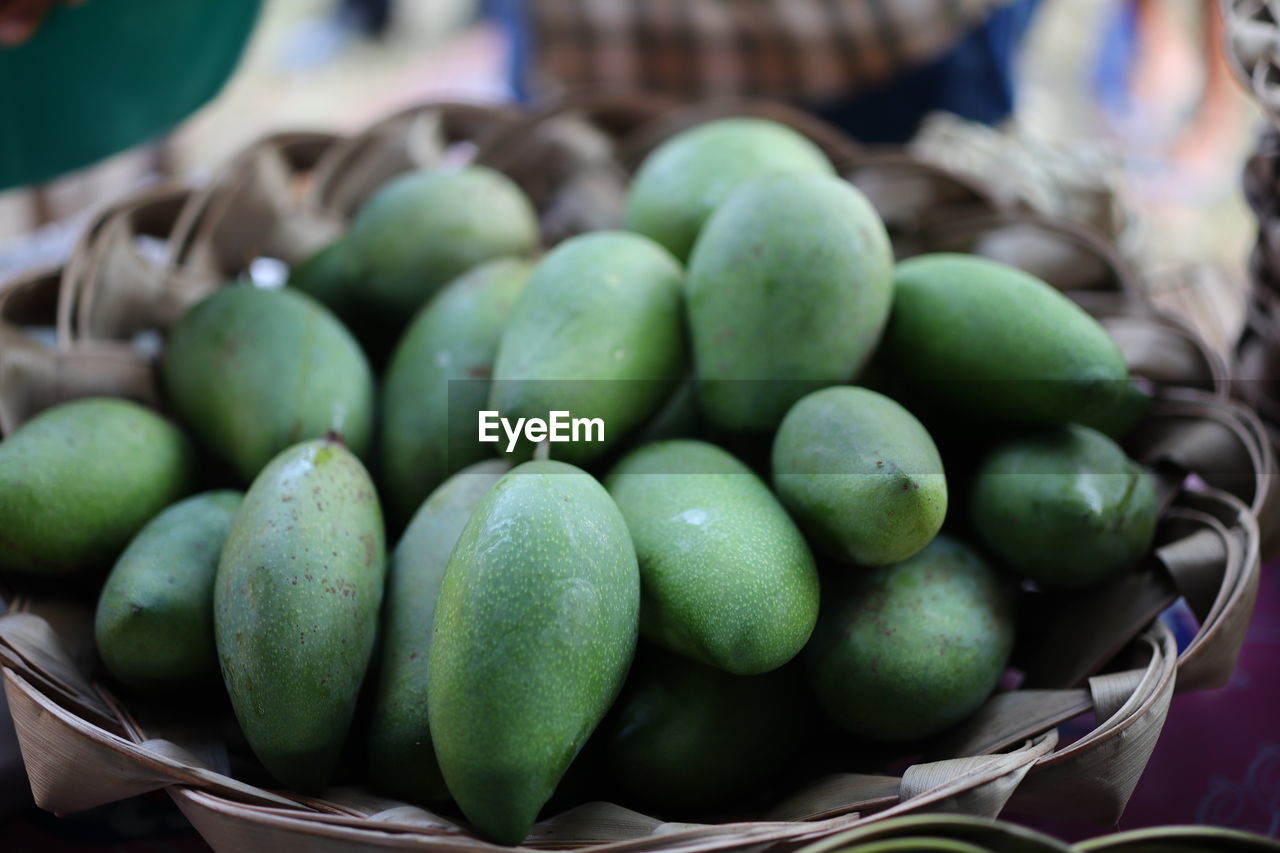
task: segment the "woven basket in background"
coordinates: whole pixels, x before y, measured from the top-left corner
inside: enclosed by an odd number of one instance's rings
[[[1280,125],[1280,3],[1275,0],[1218,0],[1224,23],[1225,51],[1232,68],[1241,83],[1261,106],[1273,124]]]
[[[1272,126],[1260,137],[1256,150],[1244,166],[1244,194],[1258,221],[1258,237],[1249,260],[1250,285],[1244,327],[1235,348],[1234,393],[1257,410],[1269,430],[1273,443],[1280,447],[1280,328],[1280,3],[1275,0],[1220,0],[1225,23],[1225,51],[1237,77],[1262,108]],[[1268,555],[1280,546],[1280,536],[1266,535],[1264,546]]]

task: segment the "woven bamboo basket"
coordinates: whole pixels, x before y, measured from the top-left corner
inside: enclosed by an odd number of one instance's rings
[[[1270,393],[1280,368],[1280,131],[1273,129],[1264,134],[1246,165],[1244,176],[1245,195],[1258,221],[1258,236],[1249,260],[1251,284],[1244,332],[1237,347],[1239,395],[1250,402],[1275,430],[1280,423],[1280,400]]]
[[[1273,123],[1280,124],[1280,25],[1280,4],[1273,0],[1218,0],[1225,25],[1225,45],[1227,57],[1237,77],[1262,107]]]
[[[1128,440],[1128,451],[1158,473],[1164,514],[1157,542],[1141,571],[1089,593],[1025,602],[1038,616],[1016,651],[1024,685],[995,695],[974,717],[907,763],[854,769],[809,780],[748,817],[709,824],[670,823],[606,802],[585,803],[539,822],[523,847],[686,853],[806,844],[917,812],[955,812],[990,818],[1008,809],[1110,823],[1118,819],[1153,749],[1174,692],[1219,687],[1231,676],[1257,591],[1260,535],[1255,513],[1269,505],[1273,452],[1253,411],[1224,395],[1222,362],[1184,326],[1135,303],[1122,261],[1070,226],[999,208],[981,188],[901,154],[867,156],[845,139],[842,170],[870,181],[878,170],[915,183],[919,209],[898,205],[900,232],[916,252],[959,239],[975,252],[1011,246],[1028,233],[1035,251],[1011,257],[1055,260],[1070,250],[1102,272],[1071,288],[1114,334],[1135,374],[1152,383],[1157,401]],[[367,195],[394,173],[444,160],[472,158],[501,167],[534,193],[547,234],[612,224],[599,187],[572,180],[574,158],[611,165],[599,173],[626,177],[626,158],[707,113],[648,101],[620,108],[561,106],[524,117],[505,108],[433,103],[405,111],[350,138],[297,134],[271,137],[245,150],[203,187],[160,189],[113,204],[99,213],[64,269],[35,274],[0,291],[0,410],[6,430],[56,401],[89,394],[118,394],[159,405],[152,367],[159,334],[191,304],[230,277],[252,275],[263,258],[292,264],[334,236]],[[0,669],[35,800],[60,815],[163,787],[213,848],[336,851],[399,849],[479,851],[500,848],[477,838],[453,818],[359,788],[337,788],[310,798],[256,784],[215,719],[118,698],[96,676],[91,631],[92,592],[65,585],[5,591],[6,612],[0,618]],[[1158,614],[1182,597],[1199,620],[1200,630],[1181,653]],[[941,194],[974,209],[942,230],[924,211]],[[789,121],[822,142],[830,130],[781,107],[743,107]],[[540,133],[539,156],[505,161],[510,139]],[[1057,727],[1076,718],[1091,719],[1088,732],[1068,743]],[[561,162],[562,183],[544,181],[550,161]]]
[[[1234,393],[1255,408],[1266,425],[1273,443],[1280,448],[1280,397],[1275,392],[1280,375],[1280,4],[1272,0],[1222,0],[1221,9],[1226,24],[1224,48],[1239,81],[1259,104],[1272,125],[1261,137],[1244,170],[1244,193],[1258,221],[1258,237],[1249,262],[1250,290],[1247,303],[1245,324],[1235,348]],[[1270,555],[1280,548],[1280,534],[1264,530],[1264,551]]]

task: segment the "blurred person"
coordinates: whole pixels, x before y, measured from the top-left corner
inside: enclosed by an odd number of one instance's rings
[[[990,125],[1001,121],[1012,113],[1015,91],[1013,66],[1018,47],[1041,0],[535,0],[489,0],[489,10],[512,36],[512,86],[519,98],[594,88],[665,92],[689,99],[725,95],[773,97],[795,103],[837,124],[862,141],[876,143],[902,142],[911,137],[925,114],[940,109]]]
[[[1162,192],[1198,195],[1236,189],[1233,174],[1238,167],[1240,141],[1250,141],[1250,134],[1240,132],[1244,125],[1246,101],[1235,80],[1224,51],[1224,20],[1217,0],[1185,0],[1181,4],[1162,0],[1113,0],[1096,60],[1093,84],[1095,96],[1109,128],[1130,149],[1146,158],[1153,188]],[[1171,171],[1177,174],[1177,181],[1169,180]]]

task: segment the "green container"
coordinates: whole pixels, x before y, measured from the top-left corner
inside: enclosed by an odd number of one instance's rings
[[[31,40],[13,48],[0,48],[0,128],[0,189],[42,182],[157,137],[171,129],[217,94],[236,66],[258,14],[261,0],[95,0],[75,7],[56,2]]]

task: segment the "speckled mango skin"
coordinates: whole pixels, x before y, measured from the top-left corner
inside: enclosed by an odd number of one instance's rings
[[[452,797],[479,834],[497,843],[516,844],[523,840],[563,774],[618,694],[633,656],[637,636],[640,587],[635,554],[624,519],[603,487],[582,470],[554,461],[532,461],[514,468],[485,495],[464,529],[450,559],[437,604],[429,667],[428,717],[439,763]]]
[[[236,491],[224,490],[197,494],[167,508],[140,530],[116,562],[101,591],[95,617],[95,638],[99,654],[110,673],[123,683],[146,690],[200,683],[217,676],[218,667],[213,628],[213,585],[222,549],[243,494]]]
[[[290,283],[321,298],[349,322],[398,329],[442,286],[476,265],[495,258],[531,253],[539,242],[538,218],[529,200],[515,183],[503,174],[483,166],[443,166],[401,174],[379,189],[361,208],[338,250],[307,264]]]
[[[892,370],[915,395],[944,411],[975,419],[1027,425],[1056,425],[1074,421],[1098,425],[1129,421],[1135,404],[1126,364],[1119,348],[1098,322],[1052,286],[1020,270],[978,256],[943,253],[919,256],[897,265],[893,311],[885,340]]]
[[[382,518],[372,482],[359,460],[338,442],[322,439],[291,446],[269,463],[250,487],[233,523],[219,563],[214,592],[215,637],[222,674],[238,720],[253,752],[278,781],[295,790],[316,791],[328,781],[347,735],[357,697],[373,648],[383,591],[385,558]]]
[[[107,398],[86,398],[54,406],[21,425],[0,446],[0,570],[46,574],[59,574],[106,569],[137,532],[154,515],[189,491],[195,474],[195,453],[185,434],[169,421],[134,402]]]
[[[828,588],[818,627],[805,656],[813,686],[823,708],[836,722],[855,735],[886,742],[914,740],[941,732],[971,715],[994,690],[1011,652],[1015,634],[1011,590],[973,550],[950,536],[940,535],[922,551],[906,561],[856,576],[846,576]]]
[[[803,535],[764,483],[746,466],[724,450],[700,440],[674,440],[643,446],[624,457],[604,481],[628,524],[640,567],[642,595],[640,626],[644,636],[703,663],[740,675],[758,674],[778,668],[799,653],[810,636],[818,615],[819,593],[816,564]]]
[[[1030,433],[1001,444],[985,459],[976,476],[970,505],[974,527],[984,544],[1013,571],[1047,588],[1080,588],[1105,582],[1132,568],[1150,548],[1158,522],[1159,510],[1154,478],[1105,435],[1077,424]]]
[[[861,387],[837,386],[812,393],[796,403],[787,414],[775,437],[771,459],[774,485],[782,501],[820,549],[838,560],[868,566],[886,565],[905,559],[923,548],[941,529],[949,502],[942,459],[928,431],[910,412],[888,397]]]
[[[435,755],[427,713],[429,651],[433,640],[435,607],[448,561],[460,534],[482,498],[512,466],[504,460],[490,459],[469,466],[448,479],[428,497],[414,516],[393,553],[388,570],[379,671],[368,741],[370,775],[375,784],[389,793],[421,804],[447,799],[448,795]]]
[[[764,786],[795,754],[812,729],[808,691],[801,672],[794,666],[757,676],[739,677],[651,647],[640,650],[623,692],[602,731],[610,774],[626,789],[629,805],[656,809],[662,814],[685,814],[728,804]]]
[[[845,181],[821,175],[759,177],[743,185],[713,214],[698,239],[690,261],[687,282],[688,317],[701,402],[708,421],[727,430],[744,433],[771,433],[795,400],[820,387],[851,380],[875,349],[887,320],[893,297],[893,253],[884,225],[863,194]]]
[[[682,261],[688,257],[705,222],[733,191],[750,179],[767,174],[834,174],[833,165],[820,148],[806,137],[780,123],[758,118],[727,118],[707,122],[671,137],[649,154],[639,168],[628,194],[624,226],[657,241]]]
[[[373,381],[368,363],[354,338],[329,311],[305,295],[288,289],[271,291],[240,283],[219,290],[188,311],[170,332],[163,363],[164,380],[173,407],[206,447],[229,464],[242,480],[249,483],[278,452],[296,443],[335,432],[358,456],[365,453],[372,429]]]
[[[593,461],[660,409],[686,364],[681,295],[682,270],[670,254],[648,238],[621,231],[601,231],[575,237],[563,242],[541,260],[512,311],[500,343],[488,407],[514,422],[516,418],[547,418],[550,410],[568,410],[572,416],[604,419],[605,442],[552,443],[551,457],[581,466]],[[527,458],[532,449],[524,441],[515,453]],[[505,440],[497,452],[505,452]]]
[[[389,515],[401,520],[409,518],[432,491],[454,472],[493,455],[492,446],[477,442],[477,412],[486,406],[500,336],[512,308],[531,271],[531,264],[513,259],[501,259],[480,265],[447,285],[418,314],[398,344],[387,369],[382,396],[381,447]]]

